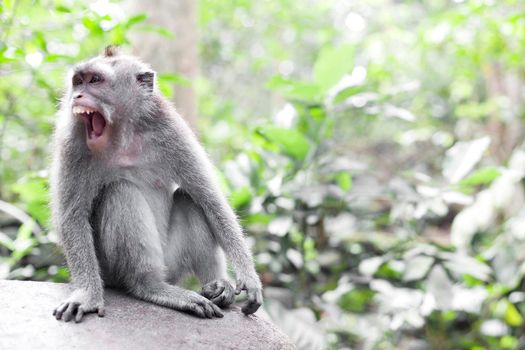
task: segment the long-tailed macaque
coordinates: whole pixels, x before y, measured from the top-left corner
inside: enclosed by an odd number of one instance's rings
[[[254,313],[262,303],[262,288],[249,250],[236,217],[218,186],[211,163],[190,129],[173,107],[156,89],[155,74],[148,66],[133,57],[119,54],[114,48],[107,48],[104,54],[77,65],[70,73],[68,90],[63,100],[56,125],[51,183],[53,221],[60,238],[75,288],[71,296],[53,311],[57,319],[81,321],[86,313],[96,312],[100,316],[104,315],[103,286],[122,288],[137,298],[160,305],[210,318],[223,316],[220,308],[232,304],[235,296],[243,290],[247,291],[247,301],[241,309],[246,314]],[[188,274],[195,274],[203,285],[201,294],[180,287],[175,284]],[[236,274],[236,287],[229,283],[224,252],[229,257]]]

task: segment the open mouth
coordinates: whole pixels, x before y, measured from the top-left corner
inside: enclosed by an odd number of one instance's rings
[[[106,125],[106,121],[103,115],[98,111],[94,109],[80,106],[75,106],[77,107],[73,107],[73,113],[78,116],[82,118],[86,127],[86,133],[89,140],[94,140],[102,136],[104,132]]]

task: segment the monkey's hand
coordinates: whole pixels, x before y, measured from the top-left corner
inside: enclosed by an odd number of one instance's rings
[[[230,283],[230,282],[224,279],[218,279],[207,284],[202,287],[201,295],[212,301],[215,304],[223,308],[230,305],[234,302],[235,296],[235,291],[234,287]]]
[[[263,297],[262,296],[262,287],[259,279],[256,274],[255,276],[242,276],[237,279],[235,294],[239,295],[243,289],[247,292],[248,301],[242,306],[242,312],[247,315],[256,312],[262,304]]]
[[[75,290],[66,301],[59,305],[53,312],[53,314],[57,320],[63,319],[66,323],[67,322],[74,318],[75,322],[80,322],[86,313],[98,313],[98,317],[103,317],[105,313],[103,296],[88,290],[80,288]]]
[[[178,301],[178,305],[175,306],[175,309],[177,309],[192,313],[193,314],[202,318],[211,318],[218,317],[222,319],[223,315],[218,306],[206,298],[197,293],[193,291],[184,290]]]

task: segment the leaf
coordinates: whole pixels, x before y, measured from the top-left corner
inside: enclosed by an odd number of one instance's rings
[[[316,101],[320,101],[322,96],[320,88],[317,84],[310,82],[305,82],[292,80],[284,78],[280,76],[276,76],[267,81],[266,87],[272,90],[278,91],[280,93],[285,97],[293,100],[297,100],[309,102]]]
[[[274,299],[268,298],[263,305],[271,318],[282,331],[287,334],[299,350],[303,349],[318,350],[326,349],[327,345],[327,337],[325,329],[321,323],[317,321],[314,312],[308,308],[288,309],[284,308],[278,300]]]
[[[146,20],[148,16],[145,14],[139,14],[129,18],[124,25],[124,28],[129,29],[130,27]]]
[[[468,142],[458,142],[446,152],[447,157],[444,163],[443,175],[445,176],[450,183],[455,184],[465,177],[479,161],[484,153],[490,145],[490,138],[487,136]]]
[[[6,57],[5,54],[8,53],[7,49],[5,48],[0,48],[0,63],[6,63],[15,61],[17,59],[10,57]]]
[[[288,216],[281,216],[283,217],[278,217],[271,221],[268,226],[268,230],[270,233],[281,237],[287,234],[292,226],[293,222],[292,218]]]
[[[2,246],[10,250],[11,251],[15,250],[15,247],[12,239],[6,234],[0,231],[0,246]]]
[[[70,57],[66,55],[54,54],[49,54],[44,57],[45,62],[55,62],[59,60],[65,60],[69,58]]]
[[[45,224],[48,221],[49,215],[47,181],[47,179],[36,176],[35,177],[25,178],[11,187],[12,191],[18,194],[24,203],[26,203],[26,208],[30,215],[38,220],[38,222]]]
[[[413,113],[406,109],[402,108],[390,104],[386,104],[383,109],[383,113],[385,117],[391,117],[398,118],[405,121],[412,122],[416,120],[416,116]]]
[[[173,96],[173,89],[172,84],[169,83],[163,80],[158,80],[158,87],[160,91],[165,97],[170,98]]]
[[[331,93],[333,97],[334,95],[332,103],[336,105],[346,100],[352,96],[359,94],[364,92],[364,87],[362,86],[351,86],[343,88],[339,90],[334,90],[338,88],[339,82],[335,87],[330,90],[330,94]]]
[[[482,119],[497,111],[497,104],[492,100],[481,103],[477,101],[458,105],[455,109],[455,115],[459,118]]]
[[[92,34],[97,35],[101,35],[105,32],[104,31],[100,26],[98,22],[88,17],[83,17],[82,22],[85,28],[89,30]]]
[[[510,244],[508,245],[500,245],[493,256],[491,263],[493,271],[496,281],[510,288],[515,288],[521,280],[518,261],[519,261],[518,254],[515,245]]]
[[[125,30],[122,25],[117,25],[111,30],[110,35],[110,41],[112,45],[121,45],[127,42],[126,36],[125,34]]]
[[[251,225],[258,224],[267,225],[271,222],[272,218],[272,216],[268,214],[262,213],[256,213],[254,214],[250,214],[243,218],[243,222],[247,225]]]
[[[494,167],[486,167],[480,169],[476,171],[468,177],[460,181],[459,184],[461,186],[471,186],[488,185],[501,175],[500,170]]]
[[[373,257],[362,260],[360,264],[359,265],[358,269],[360,273],[366,276],[370,276],[374,275],[379,268],[383,263],[384,261],[382,256],[376,256],[378,257]]]
[[[249,204],[252,198],[250,187],[246,186],[244,186],[237,189],[230,194],[229,199],[231,205],[237,210],[241,209]]]
[[[302,255],[298,250],[290,248],[286,252],[286,256],[289,261],[298,269],[302,268],[304,264],[304,260]]]
[[[515,327],[520,326],[523,324],[523,318],[516,308],[512,303],[508,302],[507,305],[504,316],[504,319],[508,325]]]
[[[151,32],[156,33],[168,39],[175,39],[176,37],[175,33],[174,33],[166,28],[161,26],[155,25],[145,24],[143,24],[139,26],[134,29],[137,30],[141,32]]]
[[[11,10],[13,6],[13,1],[15,0],[3,0],[3,7],[6,12],[7,12]]]
[[[55,6],[55,10],[58,12],[67,13],[71,13],[72,11],[72,9],[71,8],[66,6],[62,4],[59,4]]]
[[[30,254],[36,243],[36,242],[32,237],[32,232],[34,223],[31,221],[22,224],[18,230],[17,236],[13,243],[15,248],[11,255],[11,263],[14,264],[27,255]]]
[[[484,286],[464,287],[463,285],[457,284],[453,286],[453,309],[457,311],[463,311],[468,312],[474,314],[479,314],[489,294],[487,290]]]
[[[313,79],[321,88],[324,92],[333,86],[347,73],[354,67],[354,55],[355,51],[352,45],[342,45],[338,47],[327,46],[322,49],[314,65],[313,72]]]
[[[33,41],[38,47],[40,49],[45,52],[47,51],[47,43],[45,37],[43,33],[39,31],[35,31],[33,34]]]
[[[500,343],[501,348],[508,349],[517,349],[518,347],[519,342],[517,338],[513,336],[507,335],[506,335],[501,338]]]
[[[191,84],[191,81],[187,78],[181,75],[170,73],[165,73],[161,74],[158,74],[158,77],[157,77],[159,81],[168,82],[176,84],[176,85],[187,86]]]
[[[460,252],[438,252],[438,257],[444,260],[443,265],[452,273],[458,276],[461,276],[467,274],[472,276],[479,280],[484,281],[488,280],[492,272],[490,268],[485,264],[479,261],[472,257]]]
[[[369,289],[361,288],[355,288],[342,295],[338,303],[342,309],[347,311],[359,313],[365,311],[366,307],[371,303],[374,296],[375,292]]]
[[[309,151],[309,143],[306,137],[298,131],[294,129],[288,129],[269,125],[257,128],[256,133],[262,136],[271,143],[275,144],[287,155],[299,160],[303,160]]]
[[[501,320],[495,319],[490,319],[483,321],[480,327],[480,331],[482,335],[486,336],[495,337],[499,337],[503,336],[508,333],[509,329],[508,328]]]
[[[444,268],[439,265],[435,265],[430,272],[426,282],[427,291],[431,293],[434,297],[436,302],[436,307],[441,310],[451,309],[453,297],[452,289],[453,285],[448,277],[446,272]]]
[[[427,256],[420,255],[422,256],[417,256],[411,259],[406,262],[406,268],[403,275],[403,281],[410,281],[419,280],[423,278],[428,272],[434,262],[434,258]]]
[[[349,191],[352,186],[352,179],[351,175],[347,172],[340,172],[336,175],[336,179],[337,183],[342,190],[346,192]]]
[[[162,74],[158,74],[157,79],[158,87],[162,94],[169,98],[173,96],[174,91],[173,90],[173,84],[181,86],[188,86],[192,83],[190,80],[182,76],[177,74],[164,73]]]

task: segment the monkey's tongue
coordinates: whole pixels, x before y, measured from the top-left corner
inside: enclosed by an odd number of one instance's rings
[[[94,113],[92,117],[92,122],[91,120],[93,130],[95,135],[97,137],[101,136],[104,130],[106,124],[105,120],[102,116],[102,115],[98,113]]]

